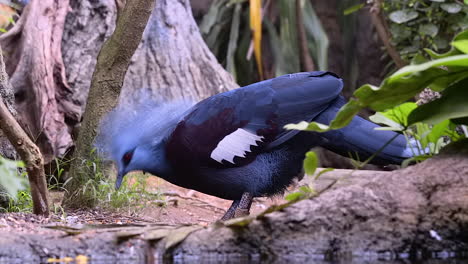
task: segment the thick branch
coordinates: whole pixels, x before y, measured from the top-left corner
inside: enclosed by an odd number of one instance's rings
[[[303,22],[302,13],[301,0],[296,0],[296,22],[298,31],[298,42],[300,54],[301,71],[314,71],[315,67],[313,60],[309,52],[309,51],[306,34],[305,29]]]
[[[382,16],[381,12],[382,0],[374,0],[372,5],[370,9],[371,18],[374,25],[380,38],[384,45],[388,53],[398,68],[405,67],[406,63],[400,56],[398,52],[391,42],[390,43],[391,35],[384,17]]]
[[[83,166],[82,160],[90,160],[93,147],[93,141],[96,135],[96,129],[102,116],[116,105],[130,61],[142,38],[143,32],[146,26],[154,6],[155,0],[135,0],[133,1],[128,1],[119,13],[115,30],[108,40],[103,45],[97,59],[96,69],[93,75],[87,103],[77,142],[77,147],[74,160],[71,168],[72,182],[68,187],[69,193],[73,196],[76,190],[78,190],[82,181],[79,179],[85,179],[94,175],[84,175],[81,166]],[[67,199],[67,205],[73,205],[73,199]]]
[[[47,188],[43,164],[43,159],[38,147],[34,144],[14,118],[1,99],[0,101],[0,127],[21,157],[21,159],[25,162],[28,175],[33,203],[33,213],[48,216],[49,212],[48,207],[48,199]],[[11,85],[8,80],[2,53],[0,48],[0,86],[7,86]]]

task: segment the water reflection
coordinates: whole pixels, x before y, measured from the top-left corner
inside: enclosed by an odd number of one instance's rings
[[[96,259],[89,258],[86,262],[77,262],[81,264],[152,264],[197,264],[201,263],[206,264],[283,264],[301,264],[305,263],[312,264],[468,264],[468,259],[429,259],[411,260],[407,259],[393,260],[360,259],[360,258],[349,259],[331,260],[312,258],[304,256],[286,257],[268,260],[269,259],[263,259],[258,256],[212,256],[177,256],[173,259],[169,260],[157,259],[116,259],[112,258]],[[74,261],[70,262],[65,261],[59,262],[51,262],[50,259],[45,259],[41,261],[30,261],[22,259],[5,259],[0,257],[0,264],[11,264],[62,263],[78,263]]]

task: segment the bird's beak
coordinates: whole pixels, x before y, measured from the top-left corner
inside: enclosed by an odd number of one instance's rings
[[[121,186],[124,175],[124,172],[123,171],[119,171],[119,173],[118,173],[115,185],[116,190],[118,190],[120,187]]]

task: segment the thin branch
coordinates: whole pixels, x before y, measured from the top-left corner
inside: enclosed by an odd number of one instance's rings
[[[303,21],[301,4],[302,0],[296,0],[296,20],[298,40],[299,50],[299,57],[301,65],[301,70],[306,71],[313,71],[315,70],[315,66],[308,47],[307,38]]]
[[[407,64],[400,56],[394,45],[390,42],[391,36],[388,26],[385,19],[382,15],[381,8],[383,0],[373,0],[372,5],[370,11],[372,22],[376,29],[378,34],[386,49],[388,53],[398,68],[402,68]]]
[[[38,147],[34,144],[11,114],[2,100],[0,100],[0,127],[25,163],[31,190],[31,192],[33,203],[33,213],[45,216],[49,216],[48,199],[48,194],[43,163],[43,159]],[[0,85],[5,87],[10,86],[3,59],[3,54],[0,47]]]

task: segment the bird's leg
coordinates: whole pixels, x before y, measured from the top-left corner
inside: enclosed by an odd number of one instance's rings
[[[239,217],[248,216],[250,212],[250,208],[253,200],[253,197],[251,193],[245,192],[242,196],[236,209],[235,208],[234,217]]]
[[[230,207],[226,212],[221,219],[221,221],[226,221],[230,219],[234,218],[234,215],[237,208],[239,204],[240,200],[234,200]]]

